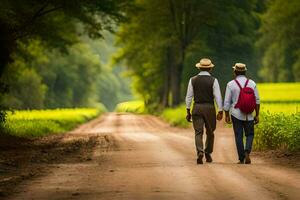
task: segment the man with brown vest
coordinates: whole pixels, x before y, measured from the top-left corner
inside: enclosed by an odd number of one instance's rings
[[[193,126],[195,130],[195,141],[197,153],[197,164],[203,164],[202,158],[205,154],[206,162],[212,162],[211,152],[213,152],[214,138],[214,132],[216,128],[216,119],[221,120],[223,116],[222,98],[219,84],[217,79],[210,75],[211,70],[214,66],[209,58],[203,58],[196,65],[197,68],[200,69],[200,73],[190,79],[188,86],[186,98],[187,115],[186,117],[187,121],[191,122],[192,117]],[[206,130],[206,136],[205,149],[203,146],[203,133],[204,125]],[[191,114],[190,109],[192,102],[193,97],[194,99],[194,103],[192,112]],[[214,102],[215,100],[218,108],[218,112],[217,117]]]

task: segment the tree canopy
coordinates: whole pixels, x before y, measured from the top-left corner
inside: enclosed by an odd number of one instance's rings
[[[256,69],[254,55],[255,30],[257,30],[258,19],[255,14],[258,9],[258,2],[252,0],[234,1],[236,0],[228,1],[174,0],[164,0],[160,1],[152,0],[139,0],[137,4],[140,8],[140,12],[128,12],[127,14],[130,19],[130,23],[125,23],[121,26],[119,34],[119,43],[121,47],[119,58],[125,60],[134,77],[135,85],[136,90],[140,93],[148,104],[158,103],[162,106],[177,105],[181,102],[188,78],[196,73],[195,64],[203,57],[210,57],[216,65],[215,75],[220,79],[223,84],[231,78],[231,67],[234,61],[245,62],[251,65],[250,71],[254,76]]]
[[[75,36],[78,32],[76,25],[77,22],[83,25],[83,32],[92,37],[101,37],[101,30],[111,30],[114,25],[124,19],[124,12],[131,2],[130,0],[99,0],[95,1],[89,0],[29,0],[25,1],[19,0],[3,0],[0,4],[0,24],[1,28],[0,35],[0,66],[2,70],[11,58],[11,54],[17,47],[17,41],[22,39],[24,40],[37,37],[51,46],[59,47],[63,47],[76,41],[76,37]]]

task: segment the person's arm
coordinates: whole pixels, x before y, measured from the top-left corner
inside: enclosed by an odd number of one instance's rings
[[[229,111],[231,106],[231,99],[232,97],[231,90],[228,84],[227,85],[225,94],[224,103],[224,108],[223,106],[225,113],[225,119],[226,123],[231,123],[230,115]]]
[[[256,114],[254,118],[254,123],[257,124],[259,123],[259,119],[260,107],[260,99],[258,91],[256,86],[255,85],[254,92],[256,99],[256,105],[255,112]]]
[[[256,104],[256,106],[255,110],[256,114],[254,118],[254,123],[257,124],[259,123],[259,118],[260,104]]]
[[[213,93],[218,109],[217,120],[222,120],[223,116],[223,112],[222,97],[220,89],[219,83],[217,79],[215,79],[213,86]]]
[[[190,78],[188,85],[186,97],[186,112],[187,110],[186,120],[189,122],[191,122],[191,114],[190,109],[192,102],[192,101],[194,94],[192,84],[192,82]]]

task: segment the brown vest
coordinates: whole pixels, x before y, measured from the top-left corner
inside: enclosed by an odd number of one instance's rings
[[[207,75],[197,75],[192,78],[192,83],[194,95],[194,102],[197,103],[203,104],[204,103],[214,104],[213,86],[215,78],[211,76]]]

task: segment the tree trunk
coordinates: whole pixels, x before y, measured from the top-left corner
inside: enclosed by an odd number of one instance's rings
[[[176,65],[172,68],[171,73],[171,83],[172,99],[172,107],[174,107],[180,104],[180,84],[179,71],[179,67],[180,66]]]
[[[13,34],[5,24],[1,23],[0,24],[1,28],[0,33],[0,78],[2,77],[4,70],[7,65],[11,60],[11,56],[13,49],[16,45],[16,41],[14,39]]]
[[[174,61],[173,63],[172,51],[171,47],[168,47],[166,53],[166,66],[164,72],[164,86],[163,90],[162,105],[165,109],[165,107],[169,107],[169,102],[170,88],[171,74],[172,68]]]
[[[175,65],[174,66],[172,70],[171,81],[172,87],[171,85],[172,93],[172,106],[178,106],[180,103],[182,99],[181,98],[181,81],[183,71],[185,56],[185,48],[182,46],[180,50],[180,58],[177,64]]]

